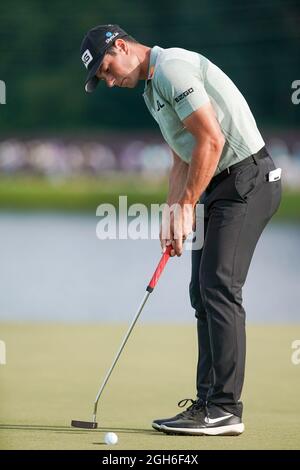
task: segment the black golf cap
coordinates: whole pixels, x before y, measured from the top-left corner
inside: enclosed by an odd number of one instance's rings
[[[81,59],[84,65],[88,69],[88,74],[85,83],[85,89],[88,93],[94,91],[100,81],[95,75],[103,59],[107,49],[113,44],[116,39],[128,36],[128,34],[117,25],[107,24],[109,25],[99,25],[88,31],[82,42],[80,50]]]

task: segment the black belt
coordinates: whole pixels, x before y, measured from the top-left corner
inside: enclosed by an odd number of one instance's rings
[[[224,170],[220,173],[212,178],[207,188],[207,191],[211,189],[221,182],[222,180],[226,178],[237,169],[241,167],[250,163],[254,163],[257,164],[257,161],[267,157],[269,156],[265,146],[261,149],[257,152],[258,153],[252,155],[237,163],[232,165]]]

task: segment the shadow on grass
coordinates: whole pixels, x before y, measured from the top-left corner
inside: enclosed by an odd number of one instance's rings
[[[53,426],[41,425],[27,424],[29,425],[21,424],[0,424],[0,430],[9,430],[32,431],[48,431],[57,433],[78,434],[98,433],[103,432],[112,432],[110,431],[121,433],[135,433],[151,435],[155,435],[158,433],[150,429],[125,428],[113,427],[105,428],[99,427],[93,430],[75,429],[70,426]],[[98,444],[97,442],[93,444]]]

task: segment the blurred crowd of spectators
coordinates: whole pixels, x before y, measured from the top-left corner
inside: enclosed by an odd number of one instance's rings
[[[68,141],[49,139],[24,141],[15,139],[0,141],[0,173],[5,174],[27,173],[45,176],[49,178],[66,178],[81,175],[94,175],[98,176],[106,172],[147,172],[151,174],[165,174],[171,164],[170,151],[167,145],[154,142],[148,143],[142,140],[132,139],[122,142],[116,150],[112,139],[112,145],[99,141]]]
[[[139,172],[147,175],[151,178],[163,176],[168,172],[172,162],[170,150],[167,145],[156,139],[147,139],[132,137],[118,139],[117,135],[109,141],[105,139],[83,140],[72,139],[68,141],[48,138],[27,140],[17,139],[9,139],[0,141],[0,175],[30,174],[43,176],[49,179],[65,179],[76,176],[84,175],[99,176],[109,172]],[[292,143],[281,137],[273,137],[267,140],[267,146],[277,166],[283,168],[283,185],[293,188],[300,188],[300,135],[298,140],[294,139]]]

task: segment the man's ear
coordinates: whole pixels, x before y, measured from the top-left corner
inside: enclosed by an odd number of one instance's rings
[[[128,49],[129,50],[127,42],[120,38],[121,39],[117,39],[114,44],[117,49],[126,53],[128,53]]]

